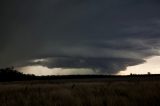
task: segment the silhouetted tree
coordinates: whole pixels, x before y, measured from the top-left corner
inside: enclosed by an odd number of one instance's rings
[[[148,71],[148,75],[151,75],[150,71],[149,73]]]
[[[26,75],[22,73],[17,71],[17,70],[14,69],[14,67],[6,67],[8,68],[0,69],[0,81],[10,81],[21,80],[32,79],[36,76],[32,75]]]

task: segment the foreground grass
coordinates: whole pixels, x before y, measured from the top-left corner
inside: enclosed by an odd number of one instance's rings
[[[113,82],[86,82],[80,83],[82,82],[58,83],[54,83],[40,82],[34,83],[30,82],[24,83],[26,82],[6,83],[1,83],[0,86],[0,106],[160,106],[160,82],[158,81],[129,81],[131,82],[125,81],[115,81]]]

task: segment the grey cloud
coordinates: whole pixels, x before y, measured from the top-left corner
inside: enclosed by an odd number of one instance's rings
[[[97,74],[115,74],[120,70],[125,70],[127,66],[130,66],[139,64],[144,62],[144,60],[136,59],[120,58],[90,58],[74,57],[57,57],[53,58],[48,58],[43,60],[45,61],[31,61],[26,64],[31,66],[36,65],[41,65],[45,67],[52,68],[87,68],[93,69]]]
[[[57,62],[55,63],[52,61],[45,63],[45,66],[50,67],[56,67],[57,63],[60,64],[59,67],[81,67],[94,68],[103,69],[102,73],[115,73],[120,70],[124,69],[128,66],[142,63],[144,58],[155,55],[159,55],[159,51],[160,45],[159,41],[160,39],[160,21],[160,13],[159,15],[160,7],[160,2],[157,0],[44,0],[46,1],[39,0],[31,1],[33,0],[22,1],[20,0],[10,1],[3,0],[2,9],[3,13],[1,19],[3,27],[1,32],[0,41],[0,67],[4,67],[12,65],[18,66],[33,65],[29,61],[34,59],[41,58],[57,58]],[[78,63],[79,59],[84,59],[87,63]],[[36,64],[44,65],[44,63],[38,63]],[[62,58],[67,56],[67,59]]]

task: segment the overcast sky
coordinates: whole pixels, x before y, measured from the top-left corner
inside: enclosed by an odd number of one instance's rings
[[[144,63],[146,58],[153,56],[159,55],[160,43],[160,0],[2,0],[1,7],[2,13],[0,19],[1,19],[0,44],[0,68],[12,66],[23,69],[26,67],[44,67],[48,69],[79,69],[78,71],[85,73],[84,69],[86,69],[86,73],[103,74],[115,74],[122,70],[126,70],[127,66],[132,66]]]

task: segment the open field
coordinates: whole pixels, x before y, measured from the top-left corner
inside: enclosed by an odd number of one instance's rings
[[[30,81],[8,82],[1,82],[0,85],[0,106],[160,106],[160,81],[103,81],[97,80],[89,82],[82,81],[74,81],[70,80],[68,81]]]

